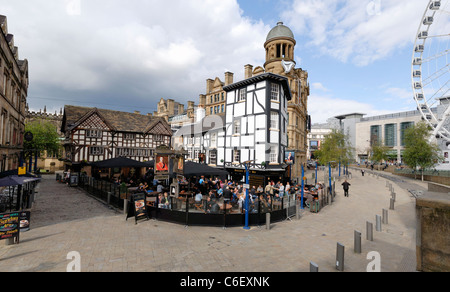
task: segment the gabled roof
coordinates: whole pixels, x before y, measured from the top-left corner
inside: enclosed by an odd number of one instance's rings
[[[169,129],[168,133],[171,133],[170,128],[166,120],[162,118],[138,114],[134,113],[95,108],[76,106],[66,105],[64,109],[64,114],[61,129],[62,133],[68,131],[78,126],[89,117],[96,114],[100,117],[111,130],[119,132],[146,133],[157,124],[161,123],[165,128]]]
[[[223,89],[227,92],[247,86],[264,80],[269,80],[277,82],[282,84],[285,93],[287,97],[287,100],[291,100],[292,98],[288,80],[286,77],[279,75],[275,74],[268,72],[270,73],[265,73],[257,75],[247,79],[242,80],[224,87]]]

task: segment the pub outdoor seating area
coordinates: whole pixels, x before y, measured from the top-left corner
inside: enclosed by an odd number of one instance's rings
[[[133,207],[133,197],[139,195],[145,198],[145,202],[140,204],[145,205],[148,218],[188,225],[202,225],[228,227],[249,225],[258,226],[266,224],[267,220],[274,222],[285,220],[296,215],[300,209],[316,213],[332,202],[333,197],[323,183],[319,182],[313,185],[304,184],[303,193],[301,184],[289,184],[289,181],[269,181],[267,185],[249,185],[247,202],[245,184],[241,181],[233,181],[227,171],[198,163],[188,162],[184,163],[184,175],[173,176],[169,179],[163,179],[159,176],[155,175],[153,169],[154,165],[153,161],[141,164],[133,162],[121,160],[122,165],[109,164],[110,170],[105,170],[105,164],[100,162],[101,168],[94,167],[91,172],[95,173],[108,174],[94,177],[78,173],[66,173],[57,176],[57,180],[65,183],[72,187],[80,187],[92,195],[97,197],[127,214]]]

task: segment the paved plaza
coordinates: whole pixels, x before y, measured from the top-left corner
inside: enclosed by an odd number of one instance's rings
[[[186,226],[154,220],[142,221],[136,226],[133,219],[126,220],[122,211],[116,210],[88,195],[84,191],[56,182],[55,176],[44,176],[39,186],[36,200],[31,215],[31,229],[20,234],[20,244],[10,245],[0,242],[0,272],[65,272],[72,259],[68,254],[73,251],[80,253],[81,272],[304,272],[309,272],[311,262],[317,263],[320,272],[336,272],[336,248],[338,242],[345,246],[344,272],[364,272],[375,257],[367,259],[368,253],[374,251],[380,254],[381,272],[416,272],[416,233],[415,198],[409,190],[426,190],[426,183],[389,176],[396,193],[395,210],[389,210],[391,196],[386,184],[387,178],[368,175],[362,176],[360,172],[352,170],[353,174],[350,183],[349,197],[344,197],[340,181],[336,180],[337,194],[334,204],[325,207],[317,214],[305,210],[299,220],[294,217],[290,220],[274,223],[268,231],[265,226],[253,226],[249,231],[237,226],[231,228]],[[383,208],[388,210],[388,224],[383,224],[381,231],[375,231],[376,215],[382,215]],[[354,253],[354,230],[362,232],[362,254]],[[373,242],[366,239],[366,221],[373,222]],[[312,172],[307,172],[306,177],[311,178]]]

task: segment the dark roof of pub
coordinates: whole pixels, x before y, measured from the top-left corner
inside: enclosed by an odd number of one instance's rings
[[[281,83],[287,96],[287,99],[290,100],[292,99],[291,93],[288,80],[286,77],[279,75],[271,73],[263,73],[247,79],[242,80],[224,87],[222,88],[227,92],[228,92],[232,90],[244,87],[257,82],[260,82],[267,79]]]
[[[113,131],[124,132],[141,133],[146,132],[159,122],[162,122],[171,133],[170,126],[164,118],[138,114],[139,113],[134,113],[95,108],[67,105],[64,108],[63,122],[61,128],[62,132],[73,129],[84,121],[88,117],[95,113],[97,113],[107,124]]]

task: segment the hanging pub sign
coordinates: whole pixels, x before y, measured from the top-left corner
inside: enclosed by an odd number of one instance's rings
[[[0,240],[15,238],[17,238],[17,242],[19,242],[20,226],[20,216],[19,212],[13,212],[15,213],[10,213],[0,214]]]
[[[158,179],[168,179],[171,177],[175,178],[178,175],[184,175],[184,155],[185,155],[184,151],[177,151],[173,150],[166,146],[162,145],[163,146],[158,146],[155,150],[155,165],[154,167],[155,177],[158,177]]]
[[[126,220],[131,217],[135,216],[135,224],[137,224],[139,220],[145,219],[149,220],[148,209],[147,210],[146,200],[146,196],[143,192],[142,194],[133,194],[131,197],[131,204],[128,205],[128,209],[127,216]]]

